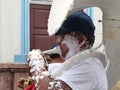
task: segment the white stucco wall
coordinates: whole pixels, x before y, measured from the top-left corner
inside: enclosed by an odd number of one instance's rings
[[[0,63],[3,62],[13,62],[14,60],[14,54],[19,54],[20,52],[21,46],[20,48],[21,44],[20,42],[21,36],[20,38],[21,34],[21,0],[0,0]]]

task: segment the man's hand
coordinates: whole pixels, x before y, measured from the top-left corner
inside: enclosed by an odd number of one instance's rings
[[[17,85],[18,87],[23,89],[29,86],[30,85],[34,84],[34,80],[33,82],[32,77],[28,77],[27,79],[23,78],[20,78],[20,80],[18,80]]]
[[[25,81],[25,78],[20,78],[20,80],[18,80],[17,85],[18,87],[24,89],[24,86],[23,85]]]

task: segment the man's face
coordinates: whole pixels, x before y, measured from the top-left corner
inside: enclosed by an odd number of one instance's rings
[[[57,44],[60,46],[61,50],[62,57],[64,57],[66,59],[70,58],[72,56],[78,52],[79,52],[79,44],[78,40],[74,37],[68,34],[66,35],[61,35],[57,37]]]
[[[67,52],[68,54],[69,49],[66,44],[62,43],[64,39],[64,35],[60,35],[58,36],[57,37],[57,44],[60,46],[62,57],[66,57]]]

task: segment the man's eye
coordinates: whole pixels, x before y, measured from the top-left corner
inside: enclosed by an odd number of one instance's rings
[[[64,35],[61,35],[61,38],[64,38]]]

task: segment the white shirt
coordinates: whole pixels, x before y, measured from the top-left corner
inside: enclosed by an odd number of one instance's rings
[[[78,63],[73,66],[68,70],[63,72],[57,79],[59,79],[63,81],[69,85],[72,89],[73,90],[108,90],[107,80],[106,73],[102,64],[97,58],[91,57],[90,58],[83,60],[79,60],[79,63]]]
[[[50,65],[49,63],[48,70],[50,74],[58,67],[61,66],[61,63],[51,63]]]

